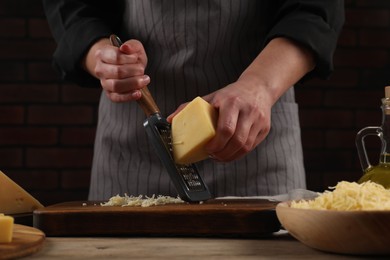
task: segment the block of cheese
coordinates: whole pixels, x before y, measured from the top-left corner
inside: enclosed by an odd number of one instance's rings
[[[0,214],[0,243],[8,243],[12,242],[13,230],[14,221],[13,217],[9,216],[5,216],[4,214]]]
[[[0,170],[0,212],[3,212],[5,214],[10,214],[29,213],[33,212],[35,209],[44,207],[43,205],[7,176],[2,172]]]
[[[203,99],[200,97],[196,97],[182,110],[172,119],[172,139],[173,155],[174,159],[177,164],[185,164],[194,163],[206,159],[208,155],[204,148],[207,143],[215,136],[218,114],[216,109]]]

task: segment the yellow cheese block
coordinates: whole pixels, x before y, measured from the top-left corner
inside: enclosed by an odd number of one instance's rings
[[[6,214],[10,214],[29,213],[34,211],[35,209],[44,207],[43,205],[12,180],[2,172],[0,170],[0,211]]]
[[[200,97],[197,97],[192,101],[172,119],[172,143],[174,159],[177,164],[188,164],[197,162],[208,158],[208,154],[203,147],[215,136],[216,132],[217,119],[218,115],[217,110]]]
[[[8,243],[12,242],[13,229],[14,221],[13,217],[8,216],[4,216],[4,214],[0,214],[0,243]]]

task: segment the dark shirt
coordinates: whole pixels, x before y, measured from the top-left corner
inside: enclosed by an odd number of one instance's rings
[[[54,37],[58,45],[54,55],[54,65],[61,73],[63,79],[73,81],[85,86],[91,85],[98,86],[98,81],[81,69],[80,62],[90,47],[96,41],[113,33],[120,34],[123,8],[123,1],[81,0],[43,0],[45,12]],[[259,3],[267,1],[268,14],[273,17],[267,17],[265,44],[273,38],[282,36],[296,40],[314,51],[316,59],[316,69],[310,74],[326,78],[333,71],[333,54],[335,50],[338,36],[344,22],[344,0],[338,0],[254,0]]]

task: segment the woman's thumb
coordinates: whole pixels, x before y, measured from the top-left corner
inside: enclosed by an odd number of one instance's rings
[[[138,56],[140,60],[143,64],[146,64],[147,62],[147,57],[143,46],[141,42],[137,40],[132,39],[127,41],[120,46],[120,51],[126,54],[138,54]]]

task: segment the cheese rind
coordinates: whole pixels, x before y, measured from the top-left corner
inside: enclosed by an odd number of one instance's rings
[[[17,184],[2,172],[0,170],[0,212],[4,212],[6,214],[13,214],[26,213],[33,212],[35,209],[44,207],[43,205]]]
[[[182,110],[172,119],[172,138],[173,156],[176,163],[181,164],[188,164],[197,162],[208,158],[208,154],[203,147],[215,136],[218,114],[216,109],[200,97],[196,97]]]
[[[0,214],[0,243],[8,243],[12,242],[13,230],[14,221],[13,217],[9,216],[4,216],[4,214]]]

